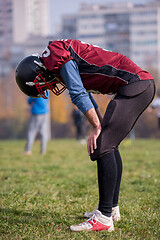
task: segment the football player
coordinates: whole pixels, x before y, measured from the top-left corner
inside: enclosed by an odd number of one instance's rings
[[[67,88],[72,101],[82,112],[86,117],[92,126],[92,130],[88,138],[87,148],[90,158],[97,161],[99,193],[99,201],[98,206],[93,212],[84,214],[90,219],[80,224],[71,226],[70,229],[74,231],[91,231],[106,230],[110,232],[114,230],[113,221],[120,221],[120,215],[118,201],[122,170],[122,160],[119,152],[118,147],[121,142],[131,130],[139,117],[151,102],[155,93],[155,87],[152,75],[148,72],[143,70],[128,58],[120,53],[109,51],[96,46],[79,41],[79,40],[68,39],[49,42],[49,44],[43,52],[41,56],[35,55],[27,57],[20,62],[16,70],[16,80],[19,87],[27,96],[48,98],[45,94],[45,89],[50,89],[54,94],[59,95]],[[92,93],[110,94],[115,95],[107,107],[104,117],[102,115],[98,107],[91,94]]]

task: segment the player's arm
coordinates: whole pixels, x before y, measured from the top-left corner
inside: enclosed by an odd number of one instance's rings
[[[69,91],[70,96],[72,101],[83,113],[87,118],[91,125],[92,125],[93,129],[88,139],[88,152],[89,156],[93,152],[96,147],[96,140],[100,133],[101,129],[101,124],[99,118],[101,119],[99,110],[97,110],[98,106],[92,98],[86,91],[84,87],[80,76],[78,67],[75,61],[72,60],[68,62],[61,68],[61,75]],[[98,111],[99,116],[97,114]]]
[[[80,76],[78,67],[75,61],[72,60],[68,62],[62,67],[60,72],[63,79],[66,85],[68,90],[69,90],[69,94],[72,101],[78,108],[84,115],[89,109],[94,108],[94,104],[90,98],[89,94],[87,93],[85,88],[84,87]],[[98,108],[98,105],[97,106]]]
[[[88,120],[92,126],[93,128],[91,133],[88,139],[87,147],[88,153],[89,155],[94,152],[94,151],[97,147],[97,145],[96,141],[101,131],[101,123],[95,109],[93,108],[91,108],[91,109],[87,111],[85,115]]]
[[[89,95],[89,96],[93,104],[99,119],[100,123],[102,123],[103,117],[101,112],[96,102],[90,92]]]
[[[101,124],[102,124],[103,116],[99,108],[97,108],[96,111],[98,117]]]

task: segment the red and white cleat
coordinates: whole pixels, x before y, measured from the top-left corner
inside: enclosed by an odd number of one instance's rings
[[[120,215],[119,206],[115,206],[117,207],[113,207],[112,210],[111,216],[112,216],[113,221],[120,221],[121,219]]]
[[[109,232],[114,231],[114,227],[112,217],[107,217],[100,212],[99,210],[95,210],[93,216],[86,221],[80,224],[76,225],[69,226],[72,231],[98,231],[107,230]]]
[[[113,207],[112,210],[111,217],[112,215],[113,221],[120,221],[121,217],[120,216],[119,206],[115,206],[117,207]],[[86,212],[84,215],[85,218],[89,218],[92,217],[97,209],[96,207],[95,210],[92,212]]]

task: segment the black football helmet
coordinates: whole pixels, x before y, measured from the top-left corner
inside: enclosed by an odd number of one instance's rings
[[[18,85],[22,92],[31,97],[40,97],[47,98],[47,96],[45,93],[47,88],[48,89],[52,91],[57,96],[61,94],[66,88],[65,84],[64,84],[50,71],[46,69],[41,60],[41,58],[37,53],[36,55],[32,55],[25,58],[19,63],[16,69],[15,75],[16,77],[16,81]]]

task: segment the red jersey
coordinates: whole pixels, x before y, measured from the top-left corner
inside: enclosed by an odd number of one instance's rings
[[[143,70],[127,57],[119,53],[114,52],[106,50],[96,46],[82,42],[78,40],[66,39],[68,40],[64,40],[52,41],[44,51],[42,54],[42,59],[44,64],[46,68],[54,73],[60,77],[60,70],[63,65],[67,62],[71,60],[75,60],[78,66],[80,75],[84,86],[87,91],[91,91],[90,90],[104,94],[109,94],[116,93],[120,87],[140,80],[151,80],[153,79],[152,75],[148,72]]]

